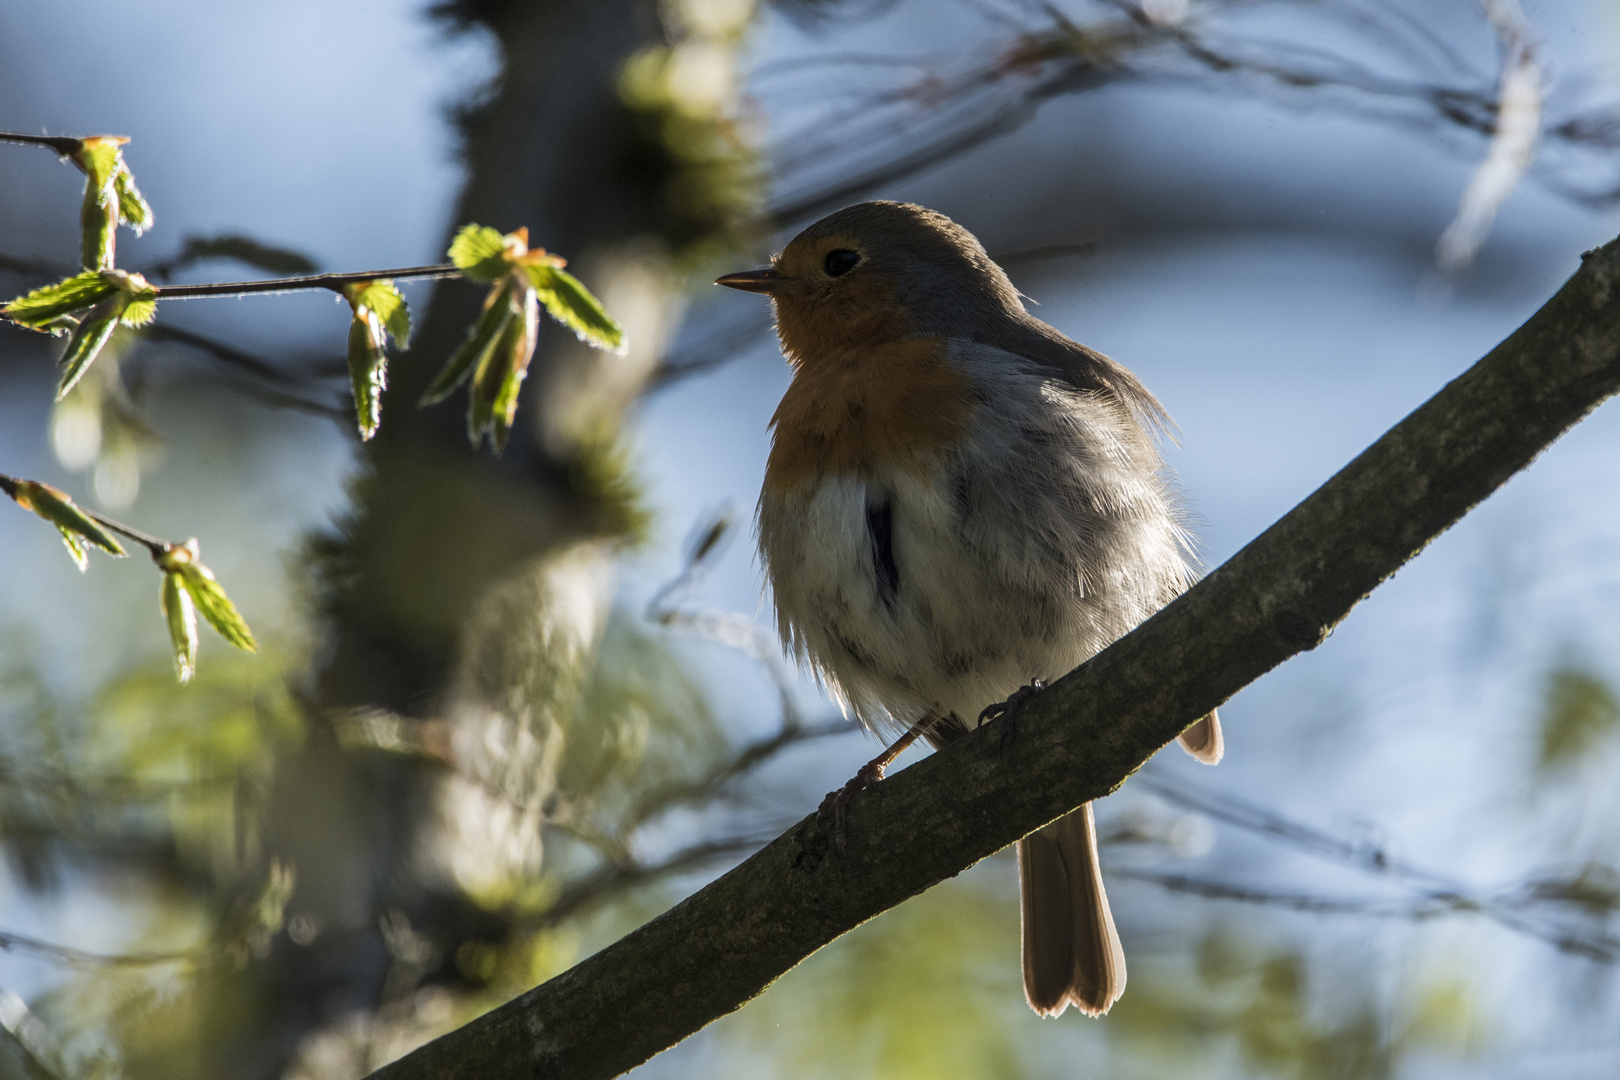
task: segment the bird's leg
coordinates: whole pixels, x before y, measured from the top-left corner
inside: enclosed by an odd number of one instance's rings
[[[1032,679],[1030,683],[1014,691],[1006,700],[989,705],[979,715],[979,725],[998,716],[1002,717],[1002,724],[998,738],[998,746],[1004,746],[1015,739],[1017,728],[1017,713],[1022,703],[1046,688],[1045,680]]]
[[[835,845],[841,854],[845,849],[845,808],[857,793],[884,779],[887,768],[937,721],[935,714],[927,714],[879,755],[860,768],[852,779],[841,789],[828,793],[818,809],[818,822],[830,815],[833,819]]]

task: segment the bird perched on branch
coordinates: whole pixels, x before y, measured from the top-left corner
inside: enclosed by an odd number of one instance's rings
[[[900,202],[867,202],[838,211],[799,233],[766,269],[726,275],[717,284],[770,296],[793,379],[773,418],[774,436],[759,505],[759,541],[784,641],[870,729],[905,734],[824,804],[842,840],[844,805],[918,736],[940,746],[1093,656],[1179,594],[1193,580],[1188,541],[1155,441],[1170,424],[1160,404],[1129,370],[1029,315],[1010,281],[970,233],[939,213]],[[1089,804],[1019,841],[1024,981],[1029,1004],[1041,1015],[1058,1015],[1071,1003],[1090,1016],[1105,1013],[1125,987],[1125,962],[1100,876],[1093,814]],[[1213,711],[1182,735],[1183,746],[1207,764],[1222,756],[1219,722]]]

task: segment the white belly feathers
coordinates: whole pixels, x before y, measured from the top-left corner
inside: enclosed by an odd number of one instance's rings
[[[928,470],[875,467],[817,478],[790,491],[763,494],[759,508],[760,542],[784,640],[869,727],[907,726],[929,711],[975,725],[979,711],[1034,678],[1055,679],[1115,640],[1182,591],[1191,579],[1186,540],[1155,448],[1114,404],[1071,390],[1032,363],[986,346],[953,344],[950,358],[971,377],[977,400],[971,438],[947,452]]]

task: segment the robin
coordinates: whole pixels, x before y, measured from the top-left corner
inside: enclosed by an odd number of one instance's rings
[[[1194,578],[1189,541],[1156,443],[1171,424],[1160,403],[1129,370],[1026,313],[1017,290],[972,234],[938,212],[899,202],[868,202],[842,209],[805,229],[764,269],[724,275],[717,284],[770,296],[792,381],[772,419],[774,434],[758,509],[758,537],[784,643],[871,731],[905,733],[822,806],[842,824],[843,806],[918,736],[939,747],[996,713],[1015,713],[1019,701],[1108,646],[1184,590]],[[1024,985],[1031,1007],[1042,1016],[1057,1016],[1071,1003],[1088,1015],[1104,1014],[1125,988],[1125,962],[1100,875],[1093,810],[1089,804],[1019,841]],[[1189,753],[1211,765],[1223,754],[1218,716],[1212,712],[1180,737]]]

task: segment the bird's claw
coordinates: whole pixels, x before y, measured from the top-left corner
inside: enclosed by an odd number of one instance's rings
[[[998,746],[1003,747],[1016,738],[1018,710],[1022,703],[1046,688],[1045,680],[1032,679],[1030,683],[1015,690],[1006,700],[988,705],[979,716],[979,725],[998,716],[1002,718],[1002,723],[998,736]]]
[[[883,780],[885,776],[885,768],[880,762],[874,761],[862,766],[851,780],[840,789],[828,793],[816,812],[818,823],[830,816],[833,822],[835,847],[841,855],[845,850],[845,810],[855,795]]]

